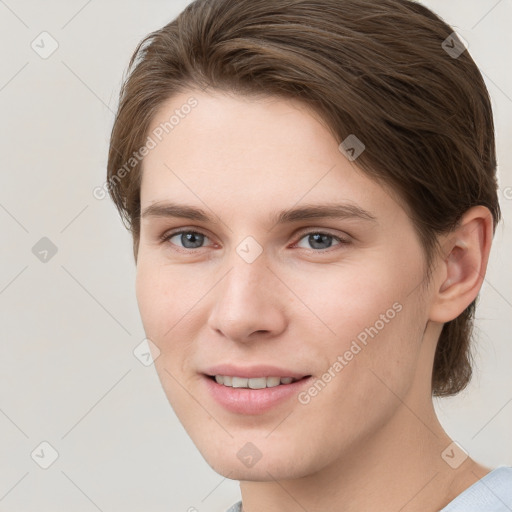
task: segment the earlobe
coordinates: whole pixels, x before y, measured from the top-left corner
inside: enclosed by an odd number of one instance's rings
[[[466,212],[455,230],[445,237],[443,244],[443,256],[439,256],[433,284],[436,288],[435,296],[430,313],[430,320],[443,323],[453,320],[465,310],[477,296],[484,279],[492,240],[493,230],[492,215],[486,207],[476,206]]]

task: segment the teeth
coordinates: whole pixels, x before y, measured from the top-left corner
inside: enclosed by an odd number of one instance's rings
[[[269,377],[265,380],[267,380],[266,385],[266,387],[273,387],[277,386],[281,383],[281,379],[278,377]]]
[[[217,383],[226,386],[236,388],[262,389],[266,388],[275,387],[281,384],[289,384],[295,381],[296,379],[289,377],[269,377],[247,378],[232,376],[215,375],[215,379]]]
[[[236,388],[247,387],[249,379],[245,378],[233,377],[232,380],[232,387]]]
[[[248,387],[252,389],[263,389],[267,387],[267,379],[264,377],[260,378],[254,378],[248,379]]]

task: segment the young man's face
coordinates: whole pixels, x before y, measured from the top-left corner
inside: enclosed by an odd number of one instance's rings
[[[424,357],[422,338],[428,318],[429,298],[424,289],[425,255],[406,212],[387,190],[364,175],[339,149],[337,140],[301,103],[274,98],[256,100],[214,93],[192,92],[173,97],[154,118],[149,134],[179,110],[175,127],[145,157],[141,195],[141,232],[137,266],[137,297],[146,335],[161,351],[155,362],[166,395],[188,433],[209,464],[220,473],[237,480],[266,480],[306,476],[358,452],[398,417],[404,400],[410,404],[428,398],[431,361]],[[338,216],[278,216],[281,212],[337,205]],[[170,204],[200,210],[212,220],[169,216]],[[227,384],[265,389],[238,388],[216,383],[211,375],[228,376]],[[272,377],[293,377],[300,380],[279,385]],[[181,109],[192,95],[197,101],[197,107]]]

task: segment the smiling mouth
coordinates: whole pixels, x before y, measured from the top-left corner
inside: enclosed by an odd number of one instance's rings
[[[263,377],[249,378],[233,376],[215,375],[216,376],[208,375],[206,376],[218,383],[217,384],[228,387],[237,388],[254,389],[254,390],[274,387],[291,384],[310,377],[310,374],[301,378],[283,377],[277,377],[273,376],[269,377]]]

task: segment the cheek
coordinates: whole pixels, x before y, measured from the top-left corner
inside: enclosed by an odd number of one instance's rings
[[[184,373],[183,362],[187,360],[192,348],[190,343],[184,343],[180,335],[184,327],[191,325],[185,315],[192,307],[187,303],[193,300],[197,301],[198,289],[193,295],[180,292],[186,283],[181,281],[179,272],[170,270],[151,262],[143,257],[139,257],[136,278],[136,294],[138,306],[146,337],[150,339],[158,348],[159,354],[154,361],[154,366],[169,402],[180,418],[186,408],[188,396],[181,386],[190,387],[189,376]],[[194,414],[189,411],[188,415],[193,418]]]
[[[179,386],[173,376],[183,383],[185,379],[191,378],[185,368],[187,361],[191,361],[194,350],[194,340],[204,321],[203,314],[199,319],[197,305],[206,292],[208,283],[201,287],[199,278],[194,281],[183,269],[176,266],[166,266],[149,258],[141,257],[137,266],[136,283],[136,294],[138,306],[146,337],[150,339],[158,348],[160,352],[159,357],[155,361],[155,367],[169,398],[175,392],[174,387]]]
[[[363,343],[390,331],[391,324],[397,324],[403,307],[413,299],[411,283],[419,279],[420,269],[398,262],[392,269],[386,261],[377,259],[363,262],[348,261],[328,269],[319,267],[303,273],[288,274],[284,279],[297,296],[304,299],[302,305],[298,300],[292,305],[291,316],[304,325],[307,320],[307,327],[314,339],[321,336],[322,342],[319,348],[341,350],[348,350],[351,341],[357,339]]]
[[[139,261],[137,266],[136,281],[136,297],[141,318],[147,337],[154,339],[158,338],[157,334],[161,331],[159,324],[162,320],[162,313],[166,308],[164,290],[161,282],[157,277],[157,272],[151,271],[149,265],[145,264],[144,260],[139,255]]]
[[[142,255],[139,259],[136,277],[136,297],[142,321],[148,337],[152,336],[157,340],[163,341],[172,338],[173,333],[181,327],[181,321],[200,299],[204,292],[198,280],[191,280],[181,268],[162,266],[161,262],[156,262]]]
[[[314,351],[311,360],[321,361],[318,387],[320,392],[313,390],[304,397],[304,401],[315,401],[321,410],[327,411],[329,403],[345,404],[349,410],[357,413],[362,410],[369,411],[380,406],[376,396],[382,399],[381,404],[393,398],[392,390],[402,397],[411,383],[417,363],[424,324],[425,309],[417,282],[421,282],[423,271],[421,264],[411,266],[410,259],[403,257],[403,262],[397,257],[395,265],[391,267],[382,261],[362,266],[355,265],[341,270],[329,280],[320,274],[315,279],[316,288],[308,291],[305,286],[297,292],[309,297],[308,305],[323,320],[319,331],[311,329],[308,337],[312,340],[318,339],[319,343],[312,346]],[[358,407],[369,401],[373,407]],[[317,393],[323,396],[316,400]]]
[[[419,360],[419,342],[422,334],[418,331],[416,315],[417,310],[411,302],[407,302],[398,313],[383,326],[379,322],[375,330],[359,331],[358,322],[344,321],[346,332],[339,336],[336,343],[331,342],[319,352],[319,356],[329,353],[328,362],[324,372],[299,398],[300,405],[295,416],[296,423],[304,426],[296,434],[304,437],[330,439],[328,443],[313,446],[321,460],[328,460],[376,432],[384,426],[396,412],[405,398],[414,380]],[[358,331],[367,334],[366,343],[362,343],[357,337]],[[371,306],[373,311],[382,312],[376,304]]]

